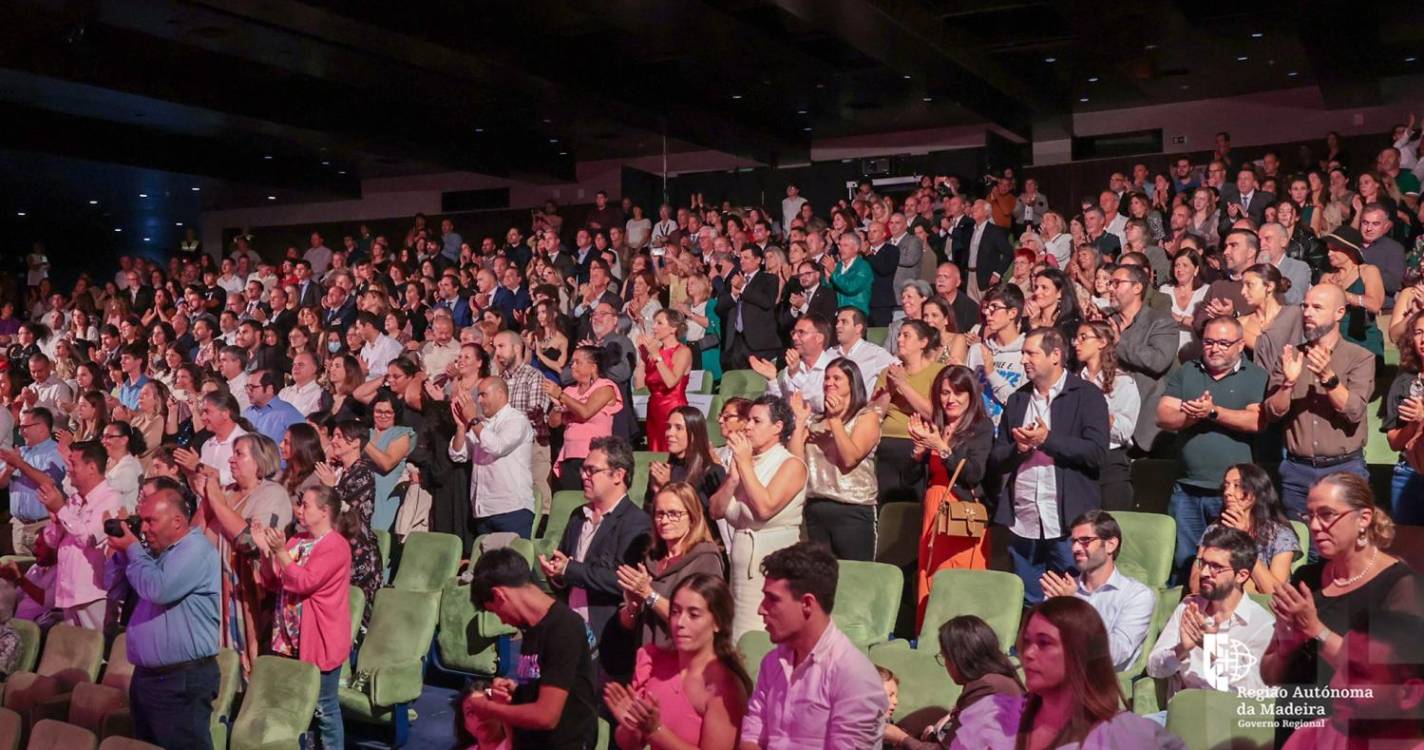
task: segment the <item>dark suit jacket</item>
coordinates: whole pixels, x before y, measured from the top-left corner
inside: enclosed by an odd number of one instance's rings
[[[498,308],[502,313],[508,327],[515,328],[514,311],[530,308],[532,303],[527,285],[522,285],[515,291],[511,291],[506,287],[501,285],[496,288],[492,298],[492,306]]]
[[[348,296],[342,307],[336,310],[325,310],[323,316],[324,323],[329,327],[333,326],[345,329],[353,325],[358,313],[354,296]]]
[[[285,334],[290,331],[296,325],[297,319],[297,315],[295,311],[291,309],[285,308],[271,316],[269,324],[279,329]]]
[[[319,306],[324,291],[322,285],[314,279],[308,281],[305,285],[298,284],[298,305],[301,307],[312,307]]]
[[[457,297],[454,301],[438,300],[434,307],[438,309],[444,309],[450,312],[457,331],[472,324],[473,316],[467,298],[462,295]]]
[[[818,284],[808,302],[806,315],[816,315],[824,317],[829,321],[834,322],[837,310],[837,297],[835,291],[825,284]],[[794,278],[788,285],[788,300],[779,305],[778,314],[778,322],[785,338],[789,340],[789,332],[801,316],[792,314],[789,298],[791,284],[795,282]],[[801,291],[798,283],[796,291]]]
[[[1109,414],[1106,399],[1102,391],[1069,372],[1063,390],[1050,404],[1049,434],[1041,449],[1053,460],[1056,479],[1060,527],[1066,535],[1070,521],[1085,511],[1100,508],[1099,470],[1105,459],[1109,438]],[[1030,382],[1008,398],[990,458],[996,474],[1005,479],[994,519],[997,524],[1011,526],[1014,521],[1013,485],[1019,468],[1029,454],[1019,452],[1012,436],[1012,428],[1022,427],[1035,386]]]
[[[776,276],[759,270],[742,290],[741,303],[743,322],[743,335],[750,349],[757,351],[780,351],[784,346],[777,332],[775,310],[780,286]],[[719,296],[716,309],[723,326],[723,349],[727,351],[735,337],[736,314],[738,302],[732,298],[729,285]]]
[[[993,274],[1006,275],[1013,256],[1013,249],[1009,241],[1008,231],[989,220],[981,237],[975,270],[980,290],[987,290],[990,285],[990,280]],[[960,266],[964,270],[968,271],[969,248],[973,233],[973,225],[970,221],[971,228],[965,240],[964,251],[965,265]]]
[[[873,272],[870,301],[871,326],[887,326],[898,304],[894,288],[895,276],[899,266],[900,251],[897,246],[887,241],[872,253],[867,253],[864,257]]]
[[[127,289],[122,292],[120,296],[130,303],[131,309],[135,314],[140,314],[148,309],[152,306],[153,298],[153,288],[149,286],[145,285],[139,288],[136,293],[131,289]]]
[[[1221,191],[1220,214],[1218,229],[1220,235],[1224,238],[1235,219],[1231,217],[1227,207],[1231,204],[1240,204],[1241,196],[1239,191],[1234,183],[1226,183]],[[1253,193],[1249,204],[1246,210],[1246,214],[1258,227],[1264,222],[1265,208],[1275,202],[1275,195],[1257,188]]]
[[[564,573],[561,597],[566,603],[571,586],[586,590],[588,601],[589,626],[598,642],[600,665],[613,677],[631,676],[636,645],[632,632],[621,627],[615,614],[624,597],[615,572],[620,565],[636,566],[644,560],[650,541],[651,524],[648,513],[634,504],[625,496],[600,523],[583,561],[570,559]],[[581,505],[572,511],[558,550],[573,559],[586,518]]]

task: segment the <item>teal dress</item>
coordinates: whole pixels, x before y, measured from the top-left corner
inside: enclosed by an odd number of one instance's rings
[[[374,530],[390,531],[392,527],[403,498],[394,495],[395,488],[403,474],[407,463],[407,459],[402,459],[389,473],[381,473],[373,463],[371,468],[374,481],[374,508],[370,527]],[[375,429],[371,431],[371,439],[377,448],[385,452],[396,439],[402,436],[409,436],[411,452],[413,452],[417,438],[416,433],[409,427],[396,425],[377,438]]]
[[[720,345],[701,350],[700,355],[701,369],[709,373],[704,377],[709,377],[715,382],[722,379],[721,354],[721,323],[715,308],[715,297],[704,302],[702,314],[708,319],[704,335],[715,336]]]
[[[1345,318],[1341,322],[1340,328],[1343,338],[1366,349],[1378,357],[1384,357],[1384,341],[1383,336],[1375,321],[1375,317],[1364,308],[1359,306],[1347,306]],[[1350,294],[1363,295],[1366,289],[1362,279],[1358,277],[1345,291]]]
[[[868,316],[871,291],[874,275],[867,261],[858,256],[854,259],[848,269],[841,261],[837,262],[834,272],[830,276],[828,282],[837,294],[837,307],[843,307],[849,305],[857,307]]]

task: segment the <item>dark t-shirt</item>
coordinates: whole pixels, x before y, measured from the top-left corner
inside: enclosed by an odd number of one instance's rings
[[[511,702],[516,705],[537,703],[540,687],[546,685],[568,691],[568,696],[557,726],[549,731],[513,730],[514,749],[584,750],[593,747],[597,740],[596,701],[591,653],[593,637],[584,620],[564,603],[556,601],[542,620],[524,632],[518,661],[512,678],[518,683]]]
[[[1234,464],[1252,463],[1255,434],[1237,432],[1217,423],[1204,420],[1178,433],[1178,443],[1184,471],[1178,481],[1182,484],[1202,489],[1219,491],[1225,471]],[[1168,374],[1164,395],[1185,401],[1195,399],[1210,390],[1215,406],[1238,410],[1263,401],[1268,376],[1262,369],[1243,359],[1238,369],[1217,381],[1207,374],[1199,360],[1194,360]]]

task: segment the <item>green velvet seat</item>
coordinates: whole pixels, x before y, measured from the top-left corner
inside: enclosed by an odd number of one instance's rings
[[[228,744],[229,725],[232,719],[232,711],[238,684],[239,660],[237,652],[229,648],[221,648],[216,657],[220,673],[218,692],[214,700],[210,724],[214,748],[226,748]],[[130,709],[126,706],[106,713],[100,719],[100,729],[98,733],[101,738],[128,737],[134,732]]]
[[[382,565],[388,570],[391,562],[391,557],[394,543],[392,535],[389,531],[374,528],[373,533],[376,539],[378,551],[379,549]]]
[[[741,396],[749,398],[755,398],[765,393],[767,386],[767,379],[750,369],[741,369],[725,371],[719,389],[719,394],[726,396]]]
[[[436,635],[436,654],[441,668],[448,671],[483,676],[493,676],[501,672],[499,646],[500,638],[516,635],[518,631],[505,625],[493,614],[479,609],[472,603],[470,586],[451,581],[441,593],[438,629]]]
[[[1131,670],[1119,674],[1120,683],[1131,702],[1135,713],[1144,715],[1159,712],[1166,701],[1167,679],[1157,680],[1145,675],[1146,660],[1170,617],[1183,597],[1183,586],[1178,586],[1158,591],[1154,611],[1149,628],[1148,638],[1142,655],[1134,666],[1138,667],[1128,680],[1124,678]]]
[[[895,715],[896,721],[922,710],[931,709],[938,711],[948,710],[958,698],[961,688],[950,679],[945,667],[941,666],[935,658],[938,651],[937,637],[913,650],[899,645],[885,644],[870,648],[870,658],[872,662],[893,672],[899,681],[899,703]]]
[[[865,328],[864,339],[870,343],[883,347],[888,337],[889,329],[888,325],[878,327],[869,327]]]
[[[232,724],[230,750],[275,750],[279,748],[298,748],[301,736],[310,726],[316,706],[320,687],[320,672],[315,665],[297,660],[273,655],[263,655],[256,660],[239,714]]]
[[[457,574],[463,552],[461,539],[456,535],[437,532],[414,532],[406,536],[402,546],[401,558],[391,586],[401,590],[425,592],[439,592],[449,580]]]
[[[32,621],[13,618],[7,622],[15,630],[20,640],[20,655],[17,666],[16,672],[34,671],[39,659],[43,637],[38,625]]]
[[[472,547],[469,563],[472,567],[484,553],[499,547],[507,547],[516,551],[533,566],[536,554],[534,542],[528,539],[517,537],[511,539],[508,535],[492,534],[486,534],[475,538]],[[504,543],[499,543],[499,536],[505,537]]]
[[[720,430],[720,423],[716,420],[728,398],[737,394],[725,395],[719,394],[714,396],[706,414],[706,424],[711,445],[715,447],[719,447],[725,444],[725,439]]]
[[[901,568],[916,565],[918,558],[918,550],[922,521],[922,512],[920,503],[900,502],[890,502],[881,507],[878,514],[876,534],[877,549],[875,561]]]
[[[410,591],[386,587],[377,592],[368,633],[361,644],[353,670],[358,678],[365,676],[365,690],[341,687],[340,702],[345,720],[391,726],[395,729],[396,747],[404,744],[409,722],[408,705],[421,695],[424,660],[434,637],[440,609],[441,593]]]
[[[351,619],[351,632],[352,642],[356,643],[367,602],[363,589],[352,584],[349,588],[349,611]]]
[[[899,609],[904,587],[904,578],[900,569],[882,562],[839,561],[838,583],[833,618],[838,628],[857,646],[868,647],[889,640]]]
[[[1152,588],[1165,586],[1171,571],[1176,537],[1176,522],[1172,517],[1157,513],[1114,511],[1111,515],[1117,520],[1122,530],[1122,542],[1116,563],[1124,574]]]
[[[1234,693],[1211,690],[1189,689],[1176,693],[1168,705],[1167,730],[1181,738],[1189,750],[1268,750],[1274,745],[1274,729],[1270,720],[1274,702],[1239,698]],[[1249,720],[1253,715],[1258,721]]]
[[[737,645],[749,674],[755,682],[762,660],[774,647],[767,632],[762,630],[752,630],[743,634]]]
[[[95,681],[98,677],[104,654],[103,636],[100,632],[58,623],[50,628],[35,672],[17,672],[7,679],[3,705],[26,715],[38,705],[51,698],[71,692],[76,684]]]
[[[24,720],[19,713],[10,709],[0,708],[0,750],[19,750],[22,737]]]
[[[562,538],[572,513],[586,501],[583,492],[563,490],[554,493],[546,527],[542,536],[534,543],[538,554],[547,555],[557,548]]]
[[[31,730],[27,750],[96,750],[98,741],[94,733],[81,727],[50,719],[46,719],[37,722]]]
[[[946,621],[956,616],[970,614],[979,616],[994,630],[1005,653],[1009,652],[1017,637],[1023,608],[1024,588],[1022,581],[1017,575],[998,571],[966,569],[947,569],[936,572],[931,582],[931,590],[923,623],[919,632],[917,648],[933,654],[937,648],[939,627]]]
[[[668,462],[669,454],[665,452],[634,451],[634,469],[629,490],[629,499],[639,506],[643,504],[649,481],[650,469],[651,464],[657,462]]]

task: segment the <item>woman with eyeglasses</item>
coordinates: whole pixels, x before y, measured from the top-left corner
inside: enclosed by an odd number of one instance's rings
[[[373,530],[391,531],[403,498],[395,494],[395,489],[404,474],[408,458],[416,446],[417,438],[414,429],[398,424],[403,408],[400,398],[391,393],[380,393],[368,404],[372,414],[373,424],[363,454],[374,467],[374,495],[375,505],[371,522]]]
[[[1424,525],[1424,442],[1420,438],[1424,424],[1424,311],[1417,310],[1409,315],[1404,326],[1406,337],[1398,341],[1400,356],[1398,373],[1390,387],[1384,404],[1385,412],[1381,428],[1386,434],[1390,447],[1399,453],[1391,484],[1391,515],[1401,524]]]
[[[885,349],[894,356],[898,353],[898,337],[900,329],[907,320],[921,320],[924,311],[923,306],[933,291],[928,283],[919,279],[911,279],[901,282],[899,294],[900,308],[905,316],[894,320],[889,325],[886,336]]]
[[[911,737],[896,725],[887,723],[885,734],[886,747],[898,750],[941,750],[945,748],[1008,748],[1014,744],[1013,721],[1022,711],[1025,689],[1013,663],[1000,647],[998,637],[984,620],[974,615],[961,615],[945,621],[938,629],[938,652],[935,660],[945,668],[951,680],[961,688],[955,704],[943,718],[926,728],[919,738]]]
[[[1395,522],[1376,504],[1367,480],[1353,474],[1341,472],[1322,477],[1309,491],[1304,519],[1321,560],[1300,567],[1273,595],[1270,606],[1276,617],[1275,633],[1260,663],[1262,680],[1269,685],[1323,687],[1330,685],[1337,665],[1344,663],[1343,635],[1379,610],[1424,616],[1424,604],[1419,577],[1405,562],[1385,552],[1395,538]],[[1327,699],[1307,696],[1292,698],[1293,708],[1304,711],[1301,716],[1326,716]],[[1280,748],[1293,727],[1283,724],[1277,731],[1276,746]]]
[[[114,421],[104,426],[101,433],[101,442],[109,459],[104,480],[119,494],[121,505],[131,513],[136,511],[140,486],[144,477],[144,468],[139,458],[147,449],[144,435],[126,421]]]
[[[1251,311],[1239,316],[1243,332],[1245,348],[1251,352],[1252,361],[1268,373],[1273,372],[1279,363],[1283,346],[1301,341],[1303,326],[1303,314],[1300,305],[1285,305],[1285,295],[1291,286],[1290,280],[1283,277],[1275,266],[1269,263],[1259,263],[1248,268],[1242,274],[1242,295]]]
[[[683,580],[693,575],[702,574],[723,578],[725,574],[725,560],[710,528],[701,501],[692,485],[682,482],[671,482],[660,488],[649,507],[653,522],[653,538],[645,559],[637,565],[618,565],[617,578],[625,600],[619,611],[619,622],[626,629],[639,633],[639,645],[673,649],[673,635],[669,628],[669,610],[672,592]]]
[[[764,579],[760,569],[761,561],[771,553],[800,541],[806,491],[807,471],[805,463],[786,448],[795,428],[795,417],[785,400],[772,396],[762,396],[752,403],[745,429],[726,437],[733,458],[727,480],[710,501],[713,519],[725,519],[731,531],[729,579],[736,604],[732,637],[735,642],[747,631],[764,629],[764,624],[756,612],[761,602]]]
[[[571,360],[573,382],[566,388],[547,380],[541,385],[555,406],[549,417],[550,428],[564,427],[564,444],[554,463],[558,477],[558,490],[582,490],[580,470],[593,438],[613,434],[614,416],[623,408],[622,396],[617,385],[602,375],[604,349],[586,345],[575,348]]]
[[[1080,325],[1073,340],[1076,359],[1082,365],[1081,377],[1104,392],[1109,406],[1109,431],[1108,450],[1099,472],[1099,480],[1104,511],[1134,510],[1134,494],[1127,452],[1131,445],[1142,402],[1141,395],[1132,378],[1120,369],[1116,351],[1117,337],[1115,328],[1105,321],[1090,321]]]
[[[1257,561],[1246,584],[1246,591],[1269,595],[1288,582],[1293,561],[1303,555],[1298,537],[1287,518],[1284,506],[1269,475],[1260,467],[1253,464],[1238,464],[1226,469],[1222,485],[1223,510],[1218,520],[1207,527],[1208,533],[1213,526],[1223,526],[1240,530],[1250,535],[1257,545]],[[1193,564],[1188,591],[1197,592],[1201,569]]]

